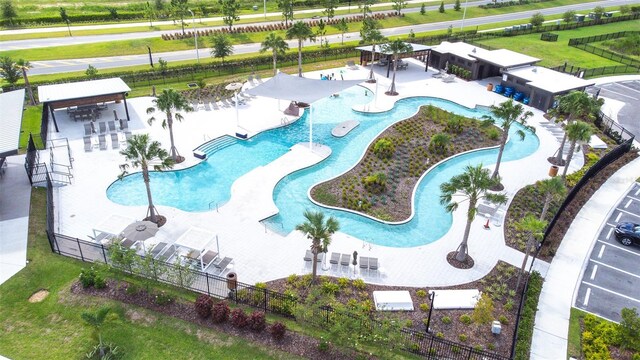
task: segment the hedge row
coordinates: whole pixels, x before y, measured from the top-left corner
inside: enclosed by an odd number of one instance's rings
[[[11,23],[9,20],[5,19],[0,20],[0,26],[8,27],[12,24],[15,26],[25,26],[41,24],[50,24],[63,23],[62,18],[58,15],[51,15],[45,16],[23,18],[14,18]],[[104,13],[72,14],[67,14],[71,23],[89,22],[110,21],[114,20],[110,12]],[[144,12],[130,11],[117,11],[117,20],[122,20],[141,19],[145,18]]]
[[[530,274],[528,282],[528,287],[525,296],[526,296],[524,305],[521,313],[517,330],[516,345],[514,357],[514,360],[528,360],[530,355],[530,349],[534,326],[535,319],[539,298],[543,283],[543,279],[539,273],[535,271]]]
[[[479,8],[485,9],[489,9],[507,7],[519,5],[524,5],[534,3],[539,3],[551,1],[553,0],[521,0],[519,1],[509,1],[497,2],[493,2],[483,5],[479,5]]]

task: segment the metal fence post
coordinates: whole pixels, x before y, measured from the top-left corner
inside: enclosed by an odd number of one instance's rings
[[[83,255],[79,239],[77,237],[76,240],[78,247],[81,257],[82,261],[85,261]]]
[[[105,264],[109,263],[107,261],[106,253],[104,245],[101,244],[101,248],[103,256],[105,263]]]
[[[263,289],[264,293],[264,304],[263,308],[265,312],[267,311],[268,295],[267,289],[265,288]]]
[[[209,283],[209,278],[208,273],[205,272],[205,276],[207,285],[207,295],[211,296],[210,288]]]

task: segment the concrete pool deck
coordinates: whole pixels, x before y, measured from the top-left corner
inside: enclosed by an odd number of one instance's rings
[[[284,236],[258,221],[277,212],[271,195],[275,184],[286,174],[320,161],[322,156],[301,146],[296,146],[285,156],[238,179],[232,186],[232,197],[228,203],[212,207],[213,211],[192,213],[158,205],[159,212],[168,218],[165,231],[178,235],[193,225],[218,234],[221,255],[235,258],[234,270],[241,281],[248,283],[262,282],[308,272],[304,267],[303,254],[310,244],[303,234],[294,231]],[[380,264],[379,275],[365,277],[365,281],[389,285],[416,286],[444,286],[462,284],[482,278],[501,260],[520,268],[524,254],[505,245],[503,231],[501,218],[493,218],[490,230],[482,229],[487,219],[479,215],[473,223],[469,241],[469,252],[475,261],[475,267],[467,270],[455,269],[446,262],[445,254],[457,248],[462,236],[466,209],[464,205],[454,213],[451,229],[443,238],[430,244],[409,248],[395,248],[371,244],[342,232],[335,234],[329,252],[351,253],[355,250],[362,256],[378,257]],[[56,114],[61,132],[50,134],[54,138],[68,138],[74,159],[73,184],[55,188],[56,232],[88,240],[93,228],[113,213],[140,219],[146,214],[146,206],[124,206],[113,203],[106,197],[106,189],[117,177],[123,158],[116,149],[83,151],[83,126]],[[373,94],[369,109],[390,109],[399,98],[414,96],[433,96],[453,101],[468,107],[493,105],[507,99],[485,89],[488,81],[468,82],[458,79],[449,84],[431,77],[432,71],[424,72],[424,64],[412,59],[408,70],[397,72],[396,83],[399,96],[391,97],[383,94],[390,84],[390,80],[377,73],[378,84],[363,84],[373,90],[378,87],[377,99]],[[224,134],[235,134],[237,126],[234,108],[186,113],[184,121],[173,123],[176,147],[187,160],[175,169],[192,166],[200,162],[190,152],[203,143]],[[519,188],[548,177],[549,164],[545,159],[554,153],[559,145],[541,111],[526,107],[534,112],[534,117],[528,122],[536,127],[540,145],[537,151],[524,159],[500,164],[506,192],[511,200]],[[283,112],[289,102],[257,97],[239,108],[240,124],[250,135],[289,123],[292,119],[283,120]],[[170,134],[157,122],[149,126],[145,109],[151,105],[151,97],[129,99],[130,127],[134,133],[148,133],[167,148]],[[344,79],[366,79],[369,69],[349,70],[345,68],[328,71],[344,71]],[[546,262],[537,261],[535,267],[545,275],[548,266]],[[570,172],[582,166],[582,158],[572,160]],[[328,271],[320,274],[343,276],[353,275]],[[319,78],[319,72],[305,74],[310,78]],[[315,138],[314,143],[322,144],[322,139]],[[504,206],[496,214],[501,214],[508,207]]]

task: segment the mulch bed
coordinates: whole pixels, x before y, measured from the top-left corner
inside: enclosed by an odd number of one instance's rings
[[[461,269],[469,269],[473,267],[474,265],[474,261],[472,257],[468,255],[466,257],[464,261],[460,261],[456,259],[456,257],[457,251],[454,251],[447,254],[447,260],[450,265],[456,268]]]
[[[71,293],[78,295],[84,295],[102,297],[137,306],[179,319],[244,339],[257,344],[289,353],[309,359],[376,359],[376,357],[356,353],[350,350],[340,349],[330,345],[327,351],[319,351],[319,340],[299,333],[288,330],[282,340],[275,341],[267,331],[255,332],[248,329],[238,329],[228,322],[216,324],[209,319],[203,319],[196,315],[194,304],[181,301],[174,301],[164,305],[157,304],[154,296],[141,289],[135,294],[127,294],[126,288],[129,284],[123,283],[118,287],[115,281],[109,280],[105,289],[85,288],[77,281],[71,287]],[[258,310],[249,310],[248,313]]]

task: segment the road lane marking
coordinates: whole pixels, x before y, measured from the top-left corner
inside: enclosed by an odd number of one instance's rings
[[[637,196],[640,194],[640,187],[635,193],[634,195]]]
[[[606,239],[609,240],[611,235],[613,231],[613,228],[610,228],[606,236]]]
[[[46,68],[53,67],[53,65],[48,64],[44,62],[32,61],[31,64],[36,66],[39,67],[44,67]]]
[[[586,294],[583,302],[583,306],[588,306],[589,298],[590,298],[591,288],[587,288]]]
[[[636,201],[640,201],[640,199],[636,197],[628,196],[627,197]]]
[[[640,215],[634,213],[618,208],[616,208],[616,210],[621,212],[621,213],[625,213],[629,215],[635,216],[640,218]],[[617,222],[621,215],[622,214],[619,214],[617,219],[616,222]]]
[[[594,284],[588,283],[590,282],[583,281],[583,283],[587,285],[604,291],[627,299],[630,300],[640,303],[640,300],[614,291],[610,290]]]
[[[66,65],[75,65],[78,63],[66,61],[56,60],[55,62],[59,64]]]
[[[633,201],[633,199],[629,199],[629,200],[624,207],[625,209],[628,208]]]
[[[637,89],[621,84],[623,83],[618,83],[617,85],[625,88],[634,92],[640,93]]]
[[[611,90],[607,88],[608,89],[603,89],[607,91],[605,92],[610,92],[617,95],[633,99],[634,100],[640,100],[636,98],[619,92]]]
[[[616,218],[615,222],[619,222],[620,217],[621,219],[622,212],[620,211]]]
[[[596,264],[593,269],[590,277],[590,280],[594,280],[598,267],[598,265]]]
[[[595,263],[611,269],[625,274],[626,275],[627,275],[640,279],[640,275],[635,274],[615,267],[596,260],[589,260]]]
[[[603,244],[600,249],[598,256],[599,259],[602,258],[605,248],[605,245]]]
[[[627,248],[620,246],[615,245],[610,243],[607,243],[601,240],[599,240],[597,241],[607,245],[615,248],[629,253],[638,256],[640,256],[640,253],[635,252]]]

